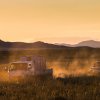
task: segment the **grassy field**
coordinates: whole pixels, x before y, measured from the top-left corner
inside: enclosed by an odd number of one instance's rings
[[[13,81],[9,81],[3,82],[5,81],[0,81],[0,100],[100,100],[100,77],[92,76],[69,76],[71,77],[67,77],[64,79],[54,79],[47,77],[49,78],[41,78],[37,77],[27,78],[26,76],[26,79],[20,82],[16,81],[12,82]],[[67,71],[68,71],[73,74],[74,73],[80,74],[81,73],[86,75],[87,74],[90,67],[93,66],[93,65],[96,60],[100,60],[100,49],[86,48],[69,48],[67,49],[42,49],[36,50],[8,51],[0,51],[0,70],[4,69],[9,63],[10,62],[18,60],[21,56],[30,55],[41,55],[45,57],[47,61],[47,67],[49,67],[53,68],[55,72],[62,72],[60,71],[67,73]],[[5,76],[6,80],[8,80],[7,78],[8,76],[2,72],[1,74],[0,72],[0,80],[3,80]]]
[[[83,61],[81,62],[86,61],[91,59],[96,60],[100,60],[100,48],[92,48],[84,47],[70,48],[71,47],[64,49],[41,49],[25,50],[11,50],[7,51],[6,49],[6,51],[2,51],[1,49],[0,54],[0,64],[5,63],[9,63],[7,62],[13,61],[19,59],[19,57],[29,55],[40,55],[46,58],[47,61],[64,61],[68,60],[70,62],[76,59],[81,60]]]
[[[18,82],[0,82],[0,100],[100,100],[100,77],[93,77],[95,76],[88,77],[90,76],[74,77],[71,76],[64,79],[60,79],[60,78],[57,79],[36,77],[32,78]]]

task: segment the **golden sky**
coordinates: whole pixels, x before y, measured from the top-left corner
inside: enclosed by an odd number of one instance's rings
[[[93,39],[96,40],[100,40],[100,0],[0,0],[0,39],[7,41],[20,41],[31,42],[38,41],[38,40],[47,42],[56,43],[69,43],[73,44],[78,42],[80,41]]]

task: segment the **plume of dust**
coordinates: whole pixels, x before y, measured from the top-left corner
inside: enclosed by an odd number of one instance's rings
[[[90,69],[94,64],[96,61],[96,59],[90,59],[84,60],[80,59],[82,60],[78,59],[75,59],[70,62],[61,62],[57,61],[50,63],[49,67],[50,65],[50,69],[51,67],[53,69],[53,73],[54,77],[60,77],[75,76],[81,76],[85,75],[86,76],[90,75]]]

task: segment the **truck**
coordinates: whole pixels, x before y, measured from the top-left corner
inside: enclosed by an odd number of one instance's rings
[[[94,75],[100,75],[100,61],[96,61],[92,67],[90,69],[91,74]]]
[[[44,57],[40,56],[23,56],[25,57],[21,57],[20,60],[13,62],[11,62],[9,68],[8,69],[9,77],[12,77],[10,78],[15,77],[19,77],[34,76],[39,76],[37,75],[42,76],[42,75],[47,76],[53,76],[53,69],[48,69],[46,65],[46,61]]]

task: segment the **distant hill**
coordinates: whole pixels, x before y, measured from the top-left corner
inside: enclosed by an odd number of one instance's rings
[[[61,43],[62,44],[56,43],[54,44],[57,45],[70,47],[73,46],[71,44]]]
[[[60,45],[72,47],[82,47],[86,46],[87,47],[100,48],[100,41],[89,40],[87,41],[83,41],[79,43],[74,45],[62,43],[63,44],[59,44],[55,43],[58,45]]]
[[[90,41],[84,41],[79,43],[73,46],[76,46],[74,47],[85,46],[97,48],[100,48],[100,41],[88,40]]]
[[[39,41],[32,43],[16,42],[7,42],[0,40],[0,49],[27,49],[40,48],[66,48],[66,46],[60,46],[52,44],[50,44]]]
[[[19,42],[6,42],[2,40],[0,40],[0,49],[27,49],[42,48],[52,48],[50,49],[55,48],[60,48],[75,47],[85,47],[86,46],[87,47],[100,48],[100,41],[88,40],[90,41],[83,41],[77,44],[73,45],[63,43],[61,44],[57,43],[55,44],[51,44],[39,41],[31,43]]]

